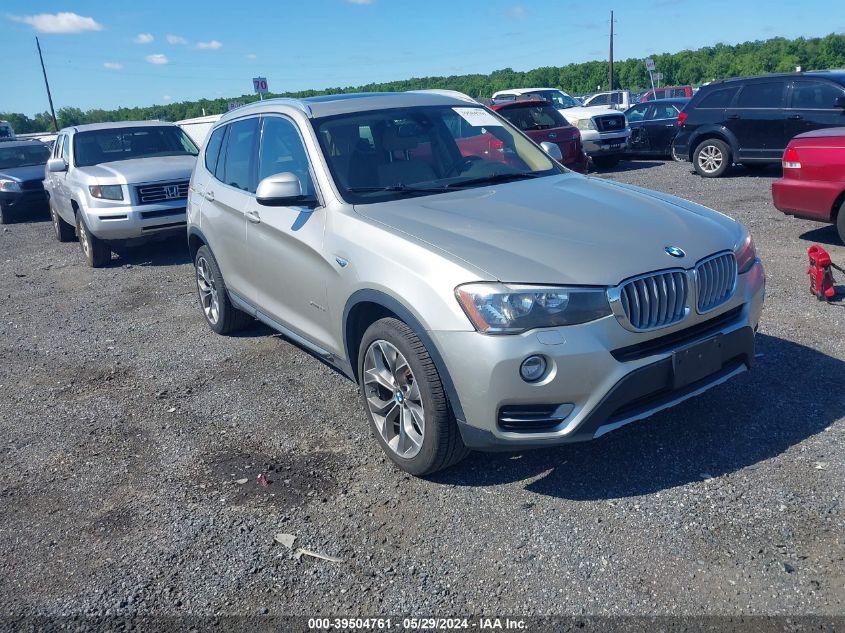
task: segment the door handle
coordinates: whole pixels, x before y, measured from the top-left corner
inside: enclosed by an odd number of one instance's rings
[[[670,128],[674,128],[677,126],[673,123],[669,123],[671,124],[665,124],[665,127]]]
[[[793,120],[799,120],[803,119],[803,116],[799,114],[793,114],[788,116],[788,119]]]
[[[727,119],[732,120],[736,120],[740,119],[740,116],[737,114],[729,114],[728,116],[727,114]]]
[[[208,190],[206,191],[201,193],[201,194],[205,199],[209,201],[213,201],[215,200],[215,196],[213,191]]]
[[[255,224],[260,223],[261,221],[260,217],[257,211],[249,211],[245,213],[245,215],[248,221]]]

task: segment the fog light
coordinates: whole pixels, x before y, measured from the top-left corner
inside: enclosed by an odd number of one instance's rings
[[[539,380],[545,375],[547,367],[546,359],[542,356],[538,355],[533,355],[526,358],[522,363],[520,367],[520,373],[523,380],[527,382],[535,382]]]

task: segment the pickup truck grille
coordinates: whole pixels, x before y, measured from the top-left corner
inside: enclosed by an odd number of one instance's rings
[[[187,199],[188,193],[189,181],[176,181],[137,186],[136,189],[138,204],[152,204],[181,199]]]
[[[736,287],[737,265],[733,253],[723,253],[711,257],[701,262],[696,266],[698,297],[697,307],[700,313],[706,312],[715,308],[729,300],[733,295]]]
[[[685,318],[689,287],[687,273],[678,269],[650,274],[633,279],[623,284],[620,289],[620,300],[627,319],[635,330],[648,330],[667,326]]]
[[[593,119],[599,132],[614,132],[616,131],[623,132],[626,126],[625,114],[619,114],[611,114],[594,116]]]

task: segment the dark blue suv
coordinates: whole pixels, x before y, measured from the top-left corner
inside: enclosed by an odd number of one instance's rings
[[[679,129],[673,144],[673,154],[677,159],[691,161],[697,173],[704,177],[721,177],[735,162],[751,168],[779,163],[789,140],[798,134],[820,128],[845,126],[845,71],[815,71],[715,81],[701,88],[679,115]]]

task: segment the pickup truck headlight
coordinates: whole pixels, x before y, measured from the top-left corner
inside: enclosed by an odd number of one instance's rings
[[[750,233],[746,230],[743,238],[735,250],[735,257],[737,262],[738,274],[747,273],[757,260],[756,250]]]
[[[0,179],[0,191],[5,192],[20,192],[21,190],[20,183],[16,181],[12,180],[4,179]]]
[[[121,185],[91,185],[89,188],[91,195],[96,198],[110,200],[123,200],[123,194]]]
[[[587,322],[609,315],[611,311],[604,288],[511,285],[496,283],[473,283],[460,286],[454,291],[458,300],[467,316],[478,331],[489,334],[514,334],[537,328],[571,325]]]
[[[583,119],[577,119],[572,121],[572,124],[576,126],[580,130],[598,130],[592,118],[585,118]]]

